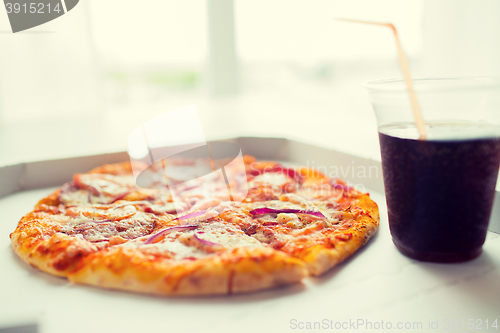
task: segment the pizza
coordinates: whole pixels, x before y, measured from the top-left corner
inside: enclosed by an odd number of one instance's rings
[[[253,156],[243,156],[244,174],[231,178],[231,192],[228,198],[225,180],[218,176],[193,177],[189,183],[175,177],[180,171],[192,168],[197,162],[184,158],[168,162],[168,178],[159,170],[149,169],[151,182],[147,188],[139,187],[133,175],[134,164],[129,162],[101,166],[86,173],[74,175],[73,179],[39,202],[32,211],[23,217],[10,237],[14,251],[21,259],[35,268],[74,282],[106,288],[162,295],[208,295],[250,292],[299,282],[308,276],[318,276],[345,260],[366,243],[377,230],[379,223],[378,207],[367,194],[356,191],[341,180],[331,178],[313,169],[304,167],[292,168],[273,161],[257,161]],[[174,184],[178,190],[175,198],[169,186]]]

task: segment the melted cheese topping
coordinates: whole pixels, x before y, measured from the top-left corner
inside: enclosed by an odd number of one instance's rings
[[[312,211],[320,212],[324,215],[326,219],[324,219],[328,227],[339,223],[340,212],[332,209],[326,210],[326,204],[321,207],[321,208],[305,200],[284,201],[273,200],[265,202],[261,202],[253,206],[252,209],[260,208],[285,209],[292,209]],[[275,214],[264,214],[255,218],[265,225],[266,223],[275,222],[293,228],[301,228],[312,222],[318,221],[323,219],[313,215],[307,214],[299,214],[299,215],[291,213],[279,213],[275,218]],[[283,195],[280,199],[286,199]]]
[[[147,214],[140,212],[129,218],[116,221],[101,221],[89,218],[82,215],[67,221],[63,226],[60,232],[70,235],[79,237],[91,242],[107,241],[110,238],[114,236],[119,236],[125,239],[133,239],[150,234],[154,227],[155,223]]]
[[[104,174],[82,174],[79,179],[81,183],[96,188],[99,192],[103,192],[109,195],[115,196],[123,193],[124,187],[129,188],[136,187],[134,176],[130,175],[119,176]]]
[[[91,203],[93,204],[98,202],[99,197],[93,196],[92,195],[88,190],[80,189],[75,189],[75,190],[68,192],[61,193],[59,196],[59,200],[64,204],[86,204]]]
[[[161,253],[168,253],[173,259],[202,258],[210,256],[211,254],[192,246],[188,246],[180,242],[171,240],[155,244],[145,245],[143,247],[146,251],[151,250],[158,251]]]
[[[303,226],[303,224],[296,214],[290,213],[281,213],[277,215],[276,221],[281,224],[291,227],[295,228],[299,228]]]
[[[104,204],[112,202],[117,198],[137,188],[133,175],[118,176],[103,174],[76,174],[73,183],[69,183],[62,187],[59,197],[60,201],[65,204]]]
[[[174,259],[183,259],[202,258],[235,248],[248,247],[252,248],[265,246],[255,238],[248,236],[242,231],[236,227],[230,224],[222,222],[208,222],[206,223],[201,223],[197,229],[189,231],[179,232],[173,232],[165,236],[163,240],[157,243],[149,244],[144,244],[144,239],[129,242],[119,246],[128,248],[133,247],[138,248],[142,251],[150,253],[164,253]],[[208,245],[202,241],[213,242],[214,246]],[[201,242],[194,237],[195,234]]]
[[[66,209],[66,214],[70,216],[83,216],[91,218],[104,219],[110,219],[117,220],[132,216],[138,211],[134,206],[130,204],[126,205],[119,205],[111,208],[107,207],[99,206],[80,206],[70,207]]]
[[[226,223],[216,222],[204,224],[197,229],[188,233],[196,233],[198,237],[211,242],[219,244],[229,249],[240,247],[262,247],[263,245],[255,239],[247,235],[242,231],[234,226]]]
[[[281,173],[271,173],[267,172],[257,176],[251,181],[250,186],[251,187],[267,186],[274,187],[282,187],[288,184],[295,183],[295,180]]]

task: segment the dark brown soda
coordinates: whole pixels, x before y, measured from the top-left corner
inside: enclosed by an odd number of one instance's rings
[[[381,149],[383,172],[391,235],[396,246],[403,254],[418,260],[438,262],[458,262],[473,259],[480,254],[486,235],[494,196],[500,161],[500,138],[496,137],[459,139],[455,140],[421,140],[396,137],[385,134],[380,131],[379,136]]]

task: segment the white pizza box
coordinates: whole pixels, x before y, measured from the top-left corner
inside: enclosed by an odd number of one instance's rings
[[[76,172],[84,172],[98,165],[128,160],[126,152],[22,164],[0,168],[0,211],[2,215],[0,226],[0,328],[24,325],[26,333],[37,327],[40,332],[283,332],[310,331],[378,331],[387,329],[424,332],[429,331],[465,331],[471,328],[498,331],[492,325],[500,325],[500,235],[489,231],[482,256],[469,262],[458,264],[436,264],[419,262],[405,257],[398,252],[392,243],[388,226],[380,162],[359,157],[291,140],[274,138],[238,138],[232,140],[239,144],[243,152],[264,159],[280,160],[293,164],[316,167],[332,176],[337,175],[348,180],[352,186],[364,187],[379,205],[381,216],[379,231],[366,246],[345,262],[320,277],[307,278],[302,283],[272,290],[242,295],[207,297],[159,297],[118,291],[104,290],[88,286],[77,285],[34,269],[20,260],[11,250],[9,236],[24,213],[29,212],[37,201],[65,182]]]

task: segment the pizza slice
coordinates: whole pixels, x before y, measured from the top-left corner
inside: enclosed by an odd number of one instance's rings
[[[279,200],[248,203],[237,205],[222,212],[220,217],[229,222],[239,226],[247,234],[277,250],[281,251],[304,261],[310,274],[315,275],[320,275],[350,256],[367,242],[376,231],[379,223],[378,206],[365,194],[357,194],[355,198],[351,198],[340,203],[336,201],[313,201],[305,199],[296,194],[289,193],[280,196]]]
[[[16,229],[10,236],[14,251],[25,261],[34,267],[58,276],[66,276],[84,257],[108,247],[122,243],[135,238],[151,234],[157,230],[173,223],[174,216],[167,214],[157,215],[140,211],[132,205],[113,204],[115,205],[74,206],[70,207],[42,205],[22,218]]]

